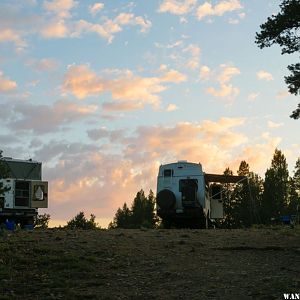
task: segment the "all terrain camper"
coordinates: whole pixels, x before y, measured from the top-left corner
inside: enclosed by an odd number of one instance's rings
[[[7,221],[11,221],[23,227],[27,225],[32,225],[34,222],[34,218],[38,213],[38,208],[48,208],[48,181],[42,181],[42,163],[31,160],[26,160],[14,159],[6,157],[1,157],[0,162],[4,174],[0,174],[0,183],[4,189],[4,193],[0,197],[0,224],[1,224]]]
[[[162,165],[160,166],[157,181],[157,188],[156,207],[158,216],[162,218],[163,223],[167,228],[172,224],[179,226],[187,226],[197,228],[207,228],[210,222],[216,219],[220,219],[224,217],[223,210],[222,188],[221,183],[236,183],[245,180],[246,176],[231,176],[215,174],[207,174],[203,172],[201,163],[192,163],[185,161],[177,161],[179,162]]]

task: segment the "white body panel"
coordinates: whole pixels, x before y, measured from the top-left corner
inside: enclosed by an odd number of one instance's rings
[[[190,163],[185,161],[180,161],[176,163],[172,163],[160,166],[157,181],[157,196],[160,191],[167,190],[171,191],[175,196],[176,200],[175,207],[176,214],[184,213],[185,209],[183,206],[183,194],[180,189],[180,180],[195,180],[197,183],[196,202],[196,206],[202,208],[205,217],[207,216],[212,219],[217,218],[223,218],[223,204],[220,194],[219,199],[212,199],[211,191],[210,186],[206,185],[204,172],[203,172],[201,164],[194,163]],[[161,209],[157,203],[158,210]]]
[[[183,161],[178,161],[180,162],[163,165],[160,166],[159,171],[157,183],[157,193],[164,189],[168,189],[174,193],[176,198],[176,212],[180,213],[183,209],[182,202],[182,194],[179,188],[179,181],[183,179],[193,179],[197,180],[198,185],[197,196],[197,201],[203,208],[206,213],[209,208],[209,203],[205,199],[205,186],[204,175],[201,164],[191,163]],[[172,176],[166,178],[164,175],[165,170],[172,170]]]
[[[18,180],[10,178],[6,179],[1,179],[0,181],[3,185],[5,187],[9,188],[9,190],[5,192],[3,196],[4,200],[4,204],[3,209],[23,209],[48,208],[48,183],[43,181],[35,180]],[[16,182],[24,182],[28,183],[28,200],[26,205],[18,204],[16,202],[16,198],[20,195],[20,191],[16,191]],[[42,196],[39,199],[35,196],[40,196],[35,194],[37,187],[41,187],[43,192]],[[24,196],[25,194],[22,195],[22,191],[20,196]],[[27,193],[27,189],[25,192]]]

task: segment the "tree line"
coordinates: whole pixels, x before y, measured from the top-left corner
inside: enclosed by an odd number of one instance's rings
[[[249,164],[245,161],[241,162],[237,171],[237,175],[245,176],[249,179],[245,182],[236,184],[227,183],[222,185],[223,195],[224,218],[217,222],[217,226],[225,228],[234,228],[249,227],[254,224],[270,224],[280,222],[280,218],[285,215],[299,215],[300,205],[300,157],[296,162],[292,177],[289,174],[287,161],[281,150],[276,149],[272,158],[271,165],[265,173],[264,179],[257,174],[251,171]],[[152,190],[147,197],[142,189],[136,195],[130,208],[125,202],[122,207],[118,209],[112,222],[110,223],[109,228],[138,228],[142,227],[153,228],[160,225],[159,220],[155,214],[155,198]],[[233,175],[234,173],[230,168],[226,168],[223,175]]]
[[[220,224],[223,226],[229,228],[249,227],[253,224],[270,224],[278,222],[285,215],[299,215],[300,203],[300,158],[297,159],[292,176],[289,175],[287,160],[281,150],[276,149],[272,158],[271,165],[265,173],[265,178],[263,179],[257,174],[250,172],[249,164],[245,161],[241,162],[236,174],[248,177],[248,183],[235,185],[231,184],[226,184],[224,188],[226,192],[223,196],[225,217]],[[231,175],[234,173],[228,167],[223,174]]]
[[[300,156],[297,160],[292,175],[290,176],[286,159],[281,150],[275,149],[271,164],[265,173],[264,179],[257,174],[251,171],[249,164],[245,161],[241,162],[237,171],[237,175],[247,176],[247,182],[235,184],[223,184],[223,196],[224,218],[217,223],[220,227],[227,228],[235,228],[248,227],[254,224],[271,224],[279,221],[281,216],[288,215],[300,215]],[[150,189],[148,197],[142,189],[136,194],[130,207],[125,202],[122,207],[117,209],[113,220],[109,225],[109,229],[120,228],[154,228],[161,225],[155,213],[155,195]],[[94,229],[99,227],[95,220],[95,215],[91,214],[90,219],[86,218],[83,212],[79,212],[75,217],[68,221],[65,228],[70,229]],[[35,221],[36,227],[47,228],[50,218],[50,214],[38,215]],[[230,168],[226,168],[223,175],[233,175],[234,173]],[[4,177],[5,171],[0,161],[0,178]],[[4,193],[5,187],[0,184],[0,194]]]

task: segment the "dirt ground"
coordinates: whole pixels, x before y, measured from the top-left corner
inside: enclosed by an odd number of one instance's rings
[[[6,232],[0,233],[0,299],[176,299],[284,299],[283,293],[300,293],[300,228],[280,228],[237,230],[124,230],[71,231],[55,229],[44,230]]]

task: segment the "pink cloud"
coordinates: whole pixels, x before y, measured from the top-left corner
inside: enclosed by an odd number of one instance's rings
[[[77,2],[73,0],[54,0],[50,1],[44,1],[44,6],[45,10],[49,12],[54,13],[58,16],[62,18],[66,18],[70,17],[70,10],[75,7],[76,7],[78,2]]]
[[[92,15],[94,16],[104,8],[104,3],[101,3],[97,2],[99,3],[94,3],[94,4],[89,6],[89,10]]]
[[[268,72],[263,70],[261,70],[256,73],[258,79],[261,80],[271,81],[274,80],[274,79],[271,73]]]
[[[208,16],[221,16],[226,13],[229,12],[242,9],[242,6],[239,0],[225,0],[223,1],[219,1],[214,7],[210,2],[206,2],[200,5],[197,10],[197,16],[199,20],[200,20]]]
[[[22,34],[15,30],[10,28],[5,28],[7,29],[0,29],[0,42],[9,42],[14,43],[17,50],[21,50],[27,47],[27,45],[26,41],[22,38]]]
[[[207,93],[215,97],[225,98],[229,100],[232,100],[239,95],[239,89],[228,82],[232,79],[232,77],[240,74],[240,70],[237,68],[233,66],[224,64],[221,64],[220,67],[219,74],[217,77],[217,81],[220,85],[220,86],[219,90],[213,87],[208,87],[206,90]],[[202,69],[202,76],[207,76],[203,78],[207,78],[211,74],[210,69],[204,68],[206,69]]]
[[[3,72],[0,69],[0,93],[9,92],[16,89],[17,88],[17,84],[16,82],[5,77],[4,76]]]
[[[63,38],[68,36],[69,34],[69,29],[65,23],[65,22],[66,21],[62,20],[57,21],[55,20],[50,23],[46,24],[41,30],[40,32],[43,37],[46,38]]]
[[[129,70],[122,71],[118,70],[116,71],[112,70],[109,75],[117,76],[118,77],[113,79],[109,78],[105,79],[91,70],[87,65],[70,66],[64,78],[63,90],[66,92],[70,92],[79,99],[87,98],[85,97],[100,95],[105,92],[110,92],[113,102],[104,102],[104,109],[109,110],[129,110],[142,108],[144,105],[149,104],[156,109],[160,107],[160,99],[159,94],[167,88],[166,83],[174,83],[176,84],[186,80],[185,75],[173,69],[169,70],[165,67],[161,72],[162,74],[158,77],[143,77],[135,75]]]
[[[83,33],[91,32],[96,33],[101,37],[105,39],[110,43],[114,40],[114,34],[123,31],[123,26],[140,26],[140,32],[145,33],[152,25],[150,21],[140,16],[136,16],[131,13],[121,13],[113,19],[106,19],[103,23],[99,24],[97,23],[93,23],[83,20],[78,21],[75,26],[72,36],[79,36]]]
[[[185,0],[181,1],[175,0],[164,0],[161,4],[158,11],[162,13],[168,12],[173,14],[180,15],[185,14],[191,11],[195,5],[197,1],[195,0]]]

